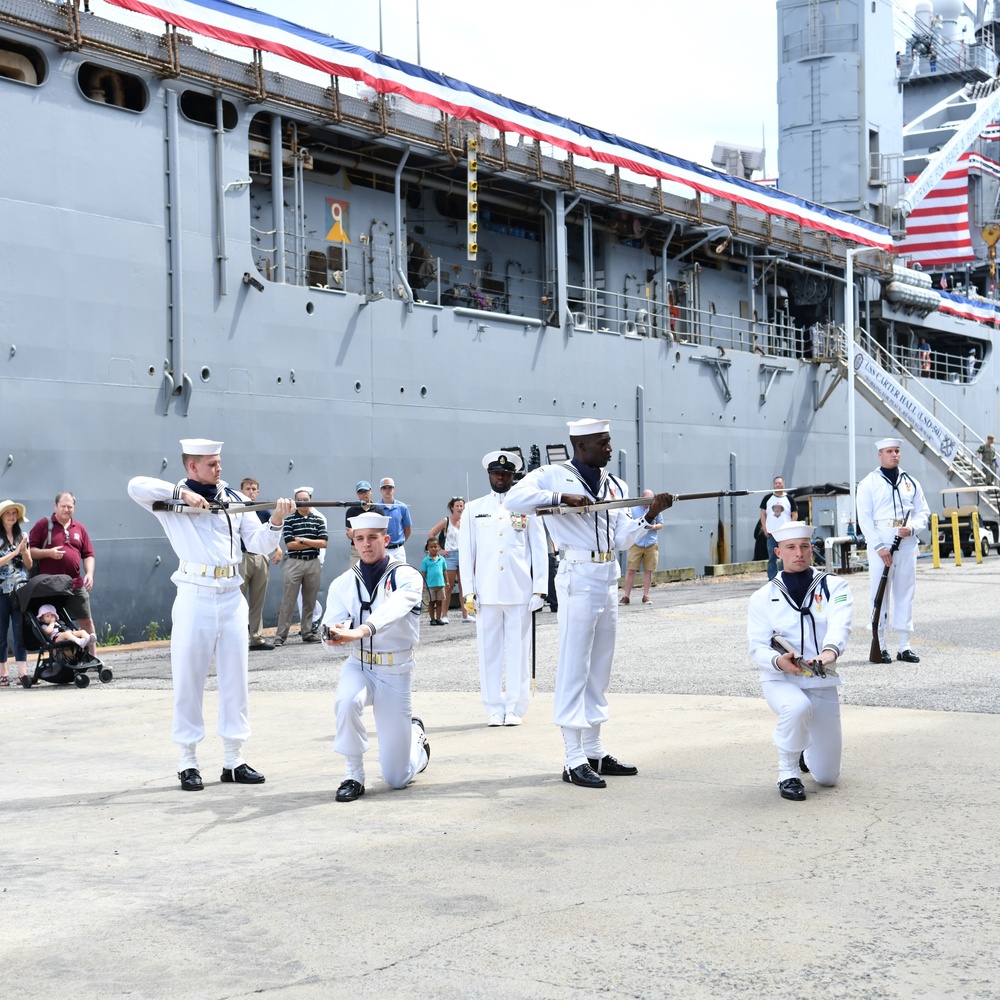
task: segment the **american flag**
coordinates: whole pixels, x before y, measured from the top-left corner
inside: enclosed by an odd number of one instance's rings
[[[916,207],[907,218],[905,238],[896,242],[896,252],[908,262],[934,268],[944,265],[963,263],[975,259],[969,227],[968,210],[968,179],[970,172],[1000,177],[1000,164],[978,153],[966,151],[955,165]],[[983,133],[982,139],[1000,138],[1000,126],[992,125]],[[906,178],[909,184],[916,176]]]

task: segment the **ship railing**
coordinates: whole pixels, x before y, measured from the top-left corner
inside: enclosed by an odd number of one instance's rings
[[[971,383],[977,380],[982,369],[978,359],[970,376],[968,365],[968,356],[932,349],[928,358],[923,358],[923,353],[916,348],[906,347],[896,347],[896,354],[902,367],[906,370],[927,379],[934,379],[951,383]]]
[[[921,378],[898,357],[894,356],[883,347],[864,328],[857,326],[855,341],[888,373],[898,380],[904,389],[928,412],[940,421],[955,439],[959,450],[958,455],[972,467],[976,462],[976,450],[984,440],[957,414],[928,388],[926,379]],[[912,364],[915,351],[906,358]],[[841,356],[846,365],[846,350]],[[846,335],[841,327],[842,338]],[[842,347],[847,341],[841,339]]]

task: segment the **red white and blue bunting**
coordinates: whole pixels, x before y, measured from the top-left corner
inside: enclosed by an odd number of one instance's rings
[[[675,157],[641,144],[537,109],[437,72],[339,40],[272,15],[222,0],[107,0],[114,5],[154,17],[190,33],[272,53],[324,73],[360,81],[381,93],[394,93],[458,118],[491,126],[503,132],[524,135],[579,156],[685,186],[696,191],[794,221],[807,228],[831,234],[848,242],[892,250],[892,240],[886,229],[844,213]]]

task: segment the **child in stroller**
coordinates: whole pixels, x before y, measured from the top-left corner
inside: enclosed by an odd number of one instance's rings
[[[34,672],[27,674],[20,680],[25,689],[42,680],[59,685],[72,683],[81,688],[87,687],[91,681],[86,671],[94,669],[103,683],[111,680],[114,674],[95,656],[96,637],[78,628],[65,607],[73,595],[72,578],[64,575],[40,575],[31,579],[15,592],[21,614],[23,638],[26,650],[39,653]]]
[[[74,643],[81,648],[92,646],[91,653],[96,647],[96,634],[87,632],[81,629],[61,629],[58,612],[52,604],[46,604],[41,606],[36,616],[41,625],[41,629],[53,643]]]

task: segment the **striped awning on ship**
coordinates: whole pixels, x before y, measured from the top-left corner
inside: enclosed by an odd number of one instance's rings
[[[583,157],[679,184],[703,193],[781,217],[854,243],[892,249],[892,240],[887,230],[850,215],[675,157],[641,144],[537,109],[437,72],[345,42],[277,17],[224,0],[107,0],[117,6],[151,16],[189,32],[237,45],[266,51],[328,74],[360,81],[381,93],[394,93],[458,118],[489,125],[503,132],[523,135]]]

